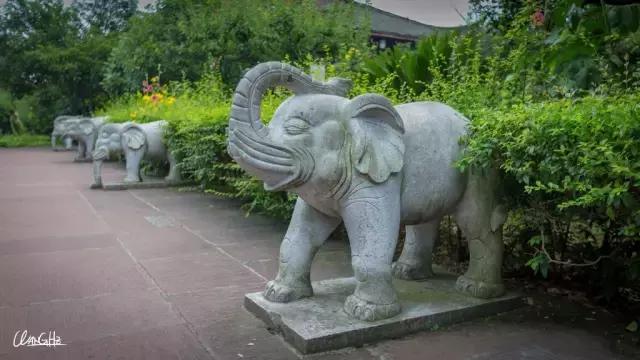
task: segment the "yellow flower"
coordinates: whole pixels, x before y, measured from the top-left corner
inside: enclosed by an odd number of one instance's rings
[[[151,96],[149,95],[144,95],[143,97],[143,101],[148,102],[151,100]]]
[[[168,105],[172,105],[175,101],[176,100],[175,97],[171,96],[167,98],[166,97],[165,103]]]
[[[137,112],[135,111],[132,112],[131,111],[129,115],[132,120],[135,120],[137,117]]]

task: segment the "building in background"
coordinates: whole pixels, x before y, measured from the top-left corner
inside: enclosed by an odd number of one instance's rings
[[[447,30],[464,27],[469,7],[468,0],[317,0],[319,5],[324,6],[335,1],[352,1],[357,7],[357,11],[368,16],[371,22],[371,41],[377,45],[379,49],[389,48],[399,43],[413,43],[420,38],[437,31]]]

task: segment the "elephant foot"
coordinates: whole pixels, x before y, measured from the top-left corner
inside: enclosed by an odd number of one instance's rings
[[[411,265],[397,261],[392,266],[392,273],[395,278],[406,280],[422,280],[430,278],[434,276],[434,274],[430,266],[424,266],[426,265],[419,266]]]
[[[311,285],[307,285],[301,284],[298,286],[293,287],[285,285],[276,280],[273,280],[268,282],[262,295],[268,300],[272,302],[285,303],[312,296],[313,292]]]
[[[353,294],[348,296],[344,304],[344,311],[350,316],[356,319],[370,322],[384,319],[392,317],[400,313],[401,311],[401,306],[398,301],[388,304],[376,304],[362,299]]]
[[[491,283],[479,280],[475,280],[463,275],[457,279],[456,286],[457,290],[463,293],[474,297],[486,299],[498,297],[504,295],[505,291],[505,286],[501,283]]]

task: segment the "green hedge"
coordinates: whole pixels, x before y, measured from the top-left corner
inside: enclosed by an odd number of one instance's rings
[[[50,137],[45,135],[21,134],[23,135],[0,135],[0,148],[33,147],[50,146]]]
[[[629,272],[631,278],[637,278],[640,273],[640,260],[637,256],[640,231],[640,136],[640,93],[630,95],[602,97],[591,96],[575,100],[566,99],[526,105],[517,105],[497,111],[489,110],[476,114],[464,156],[458,163],[460,168],[480,171],[490,166],[500,168],[505,178],[506,193],[512,208],[525,212],[529,233],[536,234],[527,239],[534,252],[528,265],[546,275],[550,265],[559,266],[590,261],[596,263],[598,258]],[[555,262],[554,257],[563,258],[564,262]],[[571,249],[579,249],[579,253],[572,253]]]

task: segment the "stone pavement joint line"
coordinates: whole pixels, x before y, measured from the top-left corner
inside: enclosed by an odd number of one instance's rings
[[[177,223],[186,231],[197,237],[203,241],[207,243],[213,247],[219,252],[228,257],[254,274],[260,278],[265,281],[269,280],[253,268],[249,266],[244,262],[228,253],[215,243],[203,236],[198,232],[193,230],[183,223],[176,220]],[[140,201],[150,207],[156,211],[161,213],[169,217],[169,214],[165,214],[162,210],[146,200],[136,194],[132,192],[128,191],[134,198]]]
[[[149,272],[138,260],[119,237],[118,235],[115,240],[119,243],[121,247],[134,263],[137,269],[146,281],[150,282],[155,290],[160,294],[162,298],[171,309],[185,324],[200,346],[202,346],[213,359],[220,359],[211,348],[201,341],[195,328],[195,327],[184,315],[170,300],[167,293],[161,288],[157,282]],[[79,190],[78,193],[85,200],[92,211],[100,221],[107,224],[103,217],[99,214],[95,208],[86,197]],[[134,194],[129,192],[133,197],[149,206],[150,204]],[[157,207],[151,206],[155,211],[161,211]]]

